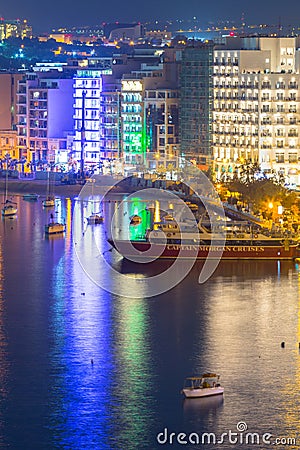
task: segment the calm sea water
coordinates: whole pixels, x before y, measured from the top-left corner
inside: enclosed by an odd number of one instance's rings
[[[90,254],[97,271],[103,274],[108,269],[93,254],[92,248],[95,236],[102,253],[108,250],[104,226],[86,227],[85,222],[90,206],[70,199],[56,200],[56,216],[67,221],[66,237],[45,238],[43,228],[49,217],[49,211],[43,210],[40,202],[30,204],[20,197],[18,218],[0,220],[0,448],[17,450],[84,449],[117,449],[124,450],[166,448],[248,449],[273,447],[262,442],[258,445],[244,443],[239,432],[239,444],[232,444],[224,437],[224,443],[199,445],[181,444],[175,440],[179,433],[184,433],[195,443],[195,434],[212,433],[219,439],[222,433],[237,432],[237,423],[246,422],[249,432],[272,434],[271,443],[277,438],[296,438],[296,445],[277,445],[276,448],[300,448],[299,412],[300,408],[300,309],[300,278],[298,264],[291,262],[263,261],[221,262],[214,275],[203,285],[198,284],[199,263],[182,283],[167,293],[151,298],[130,298],[127,283],[122,284],[123,296],[109,294],[94,283],[83,267],[77,256],[79,246],[86,257]],[[224,398],[184,401],[180,393],[185,376],[201,373],[208,370],[220,373],[225,390]],[[115,252],[107,252],[115,267],[133,280],[138,276],[150,276],[158,269],[123,261]],[[84,233],[84,245],[72,239]]]

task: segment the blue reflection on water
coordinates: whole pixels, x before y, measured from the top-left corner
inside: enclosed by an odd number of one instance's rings
[[[115,297],[101,290],[87,278],[76,257],[70,226],[65,238],[45,239],[43,229],[48,216],[39,204],[23,203],[18,199],[19,214],[17,220],[0,222],[0,383],[0,446],[17,450],[90,449],[160,449],[155,436],[167,426],[170,431],[195,432],[213,431],[220,434],[234,428],[239,420],[246,420],[251,431],[293,436],[299,429],[299,387],[300,373],[298,344],[300,340],[299,295],[300,287],[297,269],[291,262],[281,262],[279,280],[277,261],[238,261],[222,262],[213,277],[202,286],[197,283],[199,271],[198,265],[182,283],[171,291],[155,298],[138,300],[126,298],[126,284],[123,297]],[[225,390],[224,400],[188,403],[179,395],[184,378],[208,370],[220,372]],[[102,252],[106,247],[104,230],[101,226],[86,230],[85,219],[88,207],[81,206],[78,227],[86,233],[87,251],[95,234]],[[149,277],[153,268],[126,263],[111,251],[110,256],[116,267],[133,278],[138,274]],[[70,222],[74,203],[62,200],[60,212]],[[284,350],[280,346],[281,341],[287,342]]]

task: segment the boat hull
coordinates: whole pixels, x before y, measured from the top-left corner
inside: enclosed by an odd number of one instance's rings
[[[55,206],[55,202],[53,201],[43,201],[43,206],[46,207],[53,207]]]
[[[26,194],[28,195],[23,195],[23,200],[27,201],[31,202],[29,201],[36,202],[38,199],[38,195],[32,194]]]
[[[11,217],[16,215],[17,213],[17,208],[10,208],[6,209],[2,209],[2,216],[5,217]]]
[[[213,387],[209,388],[187,388],[182,390],[183,395],[184,393],[185,398],[197,398],[208,397],[218,395],[223,395],[224,391],[224,387]]]
[[[94,225],[103,223],[104,220],[102,216],[91,216],[87,218],[88,224],[90,225]]]
[[[257,245],[253,243],[252,245],[245,245],[226,243],[223,250],[222,246],[214,245],[180,244],[170,243],[163,244],[155,243],[150,244],[148,241],[127,241],[117,240],[115,241],[109,240],[110,244],[125,258],[144,259],[150,256],[145,253],[151,249],[151,258],[155,259],[159,258],[164,259],[193,259],[204,260],[208,258],[213,259],[249,259],[292,260],[300,256],[300,252],[297,244],[288,245]]]
[[[61,224],[50,224],[45,226],[45,233],[49,235],[56,234],[60,234],[65,232],[65,225]]]

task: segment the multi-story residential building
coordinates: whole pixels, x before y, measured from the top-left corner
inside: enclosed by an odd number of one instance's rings
[[[17,144],[17,131],[15,130],[0,130],[0,158],[3,162],[7,156],[8,154],[10,159],[19,160],[19,154]]]
[[[22,79],[23,75],[19,73],[12,73],[4,72],[0,74],[0,97],[1,101],[0,114],[0,130],[16,130],[16,123],[17,121],[16,112],[18,81]]]
[[[124,75],[124,79],[122,80],[121,97],[122,136],[123,151],[125,163],[132,164],[143,164],[146,150],[146,138],[144,126],[144,86],[142,78],[133,78],[133,74],[127,75],[129,76]]]
[[[105,80],[109,78],[104,76],[103,90],[100,95],[100,150],[101,156],[105,159],[116,159],[121,157],[122,153],[121,126],[121,86],[119,82],[112,83]]]
[[[210,165],[212,156],[211,152],[212,132],[213,94],[213,45],[210,43],[202,43],[192,41],[182,52],[181,69],[180,78],[179,131],[180,151],[182,155],[188,159],[193,161],[199,166],[205,169]]]
[[[56,71],[51,77],[50,73],[45,74],[29,73],[19,82],[17,111],[18,121],[18,145],[20,152],[20,157],[24,157],[30,162],[56,163],[56,154],[60,154],[60,160],[64,159],[67,163],[67,135],[73,132],[73,82],[72,78],[59,77]],[[65,158],[61,157],[64,152]]]
[[[148,164],[149,169],[155,169],[158,162],[167,168],[169,164],[174,164],[179,149],[178,140],[179,127],[178,112],[178,98],[179,94],[178,89],[149,89],[145,90],[144,104],[145,114],[145,125],[146,145]]]
[[[95,167],[99,166],[102,155],[100,149],[100,99],[103,85],[102,76],[107,70],[88,69],[86,70],[78,70],[74,78],[74,108],[75,132],[73,146],[73,154],[83,169],[85,165]]]
[[[232,177],[234,173],[238,173],[240,165],[247,161],[258,162],[265,173],[278,172],[285,175],[286,179],[291,183],[300,184],[300,179],[298,175],[300,155],[300,90],[300,65],[299,38],[232,38],[228,40],[227,45],[214,50],[214,101],[213,124],[213,139],[214,171],[217,179]]]

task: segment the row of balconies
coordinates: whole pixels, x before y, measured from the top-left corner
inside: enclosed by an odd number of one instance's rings
[[[286,145],[280,146],[276,144],[277,145],[265,144],[261,144],[260,148],[263,149],[272,149],[287,150],[296,149],[296,146],[292,146]]]
[[[33,101],[43,101],[48,99],[47,93],[46,95],[45,93],[38,96],[39,97],[34,97],[33,93],[31,93],[30,96],[30,100]]]
[[[225,93],[220,94],[216,93],[214,97],[214,99],[221,100],[231,100],[252,101],[259,101],[259,96],[244,95],[240,96],[236,95],[230,95],[230,93],[226,95],[225,94]],[[300,98],[298,97],[284,97],[280,98],[272,97],[271,98],[267,97],[261,97],[260,100],[262,102],[275,102],[277,103],[282,101],[283,102],[299,102]]]
[[[215,83],[215,87],[223,88],[236,89],[263,89],[276,90],[297,90],[299,86],[297,85],[299,84],[294,84],[292,83],[287,86],[283,84],[278,84],[278,83],[272,86],[271,83],[243,83],[239,82],[231,83],[224,81],[222,82],[217,82]],[[228,77],[229,76],[235,76],[236,78],[237,74],[235,73],[222,73],[220,74],[215,72],[214,75],[215,79],[220,77],[220,75],[224,77],[224,76]]]
[[[259,97],[257,96],[249,96],[251,95],[246,96],[242,96],[230,95],[231,94],[225,95],[221,95],[215,94],[214,99],[223,100],[247,100],[258,101],[259,99]]]
[[[221,148],[227,147],[228,148],[235,148],[237,147],[250,150],[252,149],[257,150],[258,148],[258,143],[240,143],[236,141],[237,142],[215,142],[212,144],[214,147]]]
[[[226,66],[231,65],[238,66],[238,59],[233,60],[229,59],[230,60],[222,60],[220,61],[216,60],[212,63],[216,66]]]
[[[298,133],[293,133],[295,134],[289,133],[285,134],[285,133],[280,134],[267,132],[268,131],[262,131],[261,134],[262,137],[293,137],[298,137]]]
[[[212,132],[214,133],[212,134],[226,135],[231,136],[235,135],[244,136],[257,136],[260,134],[256,131],[257,132],[241,132],[237,130],[229,131],[220,130],[216,130]]]
[[[264,108],[264,107],[260,109],[261,113],[297,113],[297,109],[295,108],[288,108],[288,109],[283,107],[281,108]]]
[[[46,131],[45,133],[39,133],[34,130],[30,130],[30,137],[33,138],[31,137],[42,138],[47,138],[47,135]]]
[[[224,119],[216,120],[211,121],[214,123],[219,123],[221,122],[222,124],[227,123],[233,124],[250,125],[250,124],[254,125],[258,125],[258,119],[254,119],[254,120],[249,119],[249,120],[244,117],[243,117],[239,119],[223,120]]]
[[[295,118],[291,118],[290,120],[275,121],[270,119],[268,120],[261,120],[261,125],[295,125],[300,122]]]
[[[237,114],[238,113],[258,113],[258,107],[250,108],[244,107],[246,108],[237,107],[237,105],[227,105],[223,104],[225,105],[215,105],[214,112],[222,112],[220,113],[232,112]]]
[[[238,83],[229,84],[224,82],[220,83],[216,83],[214,84],[214,88],[225,89],[233,90],[246,89],[253,89],[257,90],[259,89],[259,85],[257,84],[251,84],[247,85]]]
[[[232,130],[228,131],[228,130],[217,129],[212,131],[214,134],[231,135],[235,135],[237,134],[241,136],[258,136],[259,134],[257,130],[252,132],[250,131]],[[298,137],[298,132],[289,133],[289,131],[287,134],[283,132],[284,133],[279,134],[274,132],[275,133],[271,133],[271,132],[267,130],[263,130],[261,133],[261,136],[272,137],[272,136],[277,137],[286,137],[284,136],[291,137]]]
[[[292,96],[293,97],[261,97],[261,101],[266,102],[279,102],[284,101],[284,102],[288,101],[295,102],[299,102],[300,100],[300,98],[295,96],[296,97]]]
[[[30,111],[47,111],[47,105],[48,104],[44,105],[40,104],[42,105],[30,106]]]

